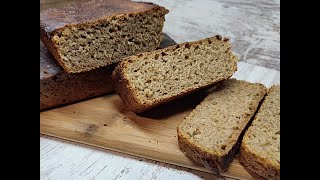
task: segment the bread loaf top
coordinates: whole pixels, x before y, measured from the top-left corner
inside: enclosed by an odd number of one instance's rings
[[[62,8],[53,8],[45,10],[40,13],[40,26],[46,33],[50,34],[57,30],[66,26],[85,23],[94,23],[99,21],[99,20],[107,18],[111,16],[115,16],[121,14],[134,14],[146,11],[162,10],[165,15],[169,11],[163,7],[150,3],[134,2],[127,0],[92,0],[90,1],[75,1],[71,3],[67,6]]]

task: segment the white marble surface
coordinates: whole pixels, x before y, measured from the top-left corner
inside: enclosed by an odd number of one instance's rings
[[[245,61],[249,63],[256,64],[274,69],[280,70],[280,0],[220,0],[176,0],[172,1],[168,0],[142,0],[140,1],[152,2],[166,7],[170,12],[166,15],[166,19],[164,28],[164,32],[174,39],[178,43],[189,41],[197,40],[219,34],[230,38],[233,45],[233,49],[240,58],[241,61]]]
[[[171,180],[180,179],[187,180],[196,179],[224,179],[211,174],[202,172],[155,161],[131,156],[106,150],[88,146],[42,135],[40,137],[40,177],[45,180],[54,179],[127,179],[167,179]],[[233,77],[240,79],[247,80],[251,82],[259,82],[264,84],[268,87],[274,84],[280,84],[280,73],[279,71],[243,62],[238,62],[238,70]]]
[[[173,180],[178,179],[190,180],[197,179],[222,179],[210,174],[188,169],[151,160],[131,156],[88,146],[45,136],[40,136],[40,178],[44,180],[57,179],[65,179],[67,180],[72,179],[81,180],[92,179],[111,180],[122,179],[137,179],[141,180],[158,179],[158,180],[165,179]]]
[[[167,0],[147,0],[166,7],[170,12],[166,17],[164,32],[173,38],[178,43],[186,41],[196,40],[218,34],[225,36],[230,37],[233,45],[233,49],[243,62],[239,62],[239,67],[234,76],[239,79],[244,79],[254,82],[260,82],[268,86],[280,83],[280,1],[270,0],[262,0],[258,1],[250,0],[245,1],[243,0],[232,1],[228,0],[177,0],[173,1]],[[218,177],[214,175],[176,166],[154,161],[87,146],[42,135],[40,135],[40,178],[45,180],[54,179],[154,179],[220,179],[223,177]],[[255,67],[254,63],[260,65]]]

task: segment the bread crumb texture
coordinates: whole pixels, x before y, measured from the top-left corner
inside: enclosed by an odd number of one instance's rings
[[[264,177],[268,179],[280,179],[280,85],[274,85],[269,89],[266,97],[253,121],[252,125],[248,129],[244,136],[243,141],[241,146],[240,157],[240,162],[246,166],[251,170]]]
[[[67,72],[74,73],[87,71],[118,62],[124,57],[143,52],[154,50],[158,47],[162,39],[162,30],[165,19],[165,14],[167,14],[168,10],[160,6],[144,3],[140,3],[128,1],[122,1],[118,3],[115,1],[101,1],[94,3],[89,3],[87,7],[81,4],[79,10],[72,6],[64,9],[50,9],[41,13],[41,18],[42,30],[47,31],[46,35],[49,36],[50,42],[46,43],[52,43],[58,55],[56,55],[57,59]],[[89,10],[102,11],[100,12],[92,12],[92,14],[97,14],[96,17],[88,12]],[[81,13],[88,14],[88,22],[81,14]],[[52,32],[48,32],[50,28],[58,26]],[[59,24],[66,24],[65,26],[59,28]],[[76,11],[80,15],[71,14]],[[110,14],[107,9],[114,13]],[[72,22],[66,23],[67,19]]]
[[[113,73],[116,90],[125,103],[131,106],[138,105],[147,107],[141,109],[146,109],[167,100],[210,85],[228,78],[237,70],[237,57],[231,52],[231,48],[228,40],[218,36],[214,37],[205,39],[200,41],[180,44],[165,49],[137,55],[127,58],[118,65],[116,72]],[[126,91],[130,91],[132,98],[126,98],[123,94],[127,93],[123,87],[127,87]],[[134,103],[129,101],[135,101]],[[134,106],[132,109],[135,110]]]
[[[232,160],[234,155],[238,152],[239,147],[242,137],[245,128],[254,114],[266,92],[266,89],[264,85],[256,83],[250,83],[245,81],[233,79],[229,79],[221,83],[221,85],[209,95],[193,110],[189,116],[184,119],[177,129],[178,133],[179,146],[191,159],[211,169],[218,169],[221,171],[226,171],[228,166]]]

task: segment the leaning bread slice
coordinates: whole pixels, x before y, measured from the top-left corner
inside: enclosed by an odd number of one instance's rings
[[[245,81],[233,79],[230,79],[223,82],[192,111],[189,116],[185,118],[177,128],[179,147],[189,158],[198,164],[202,164],[209,169],[216,172],[226,171],[234,156],[239,150],[244,131],[262,100],[266,92],[266,89],[264,85],[257,83],[250,83]]]
[[[254,172],[265,178],[270,179],[280,179],[280,85],[277,85],[270,88],[266,97],[252,123],[245,134],[241,145],[239,158],[241,163]]]
[[[132,56],[125,59],[117,66],[112,75],[113,83],[115,90],[120,96],[129,109],[135,112],[141,112],[190,93],[197,90],[209,87],[232,76],[237,69],[237,57],[231,52],[231,48],[228,39],[217,36],[193,42],[178,44],[164,49]]]

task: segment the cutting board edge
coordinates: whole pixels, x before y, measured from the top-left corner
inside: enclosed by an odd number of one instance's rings
[[[177,166],[190,169],[208,173],[212,173],[212,172],[204,167],[202,168],[199,166],[193,166],[183,165],[172,162],[146,156],[132,153],[119,150],[114,148],[102,146],[88,142],[81,141],[74,139],[62,136],[57,135],[53,133],[51,133],[45,132],[40,129],[40,134],[46,135],[48,136],[57,138],[65,140],[72,142],[75,142],[81,144],[103,149],[112,151],[129,155],[136,157],[140,157],[144,158],[161,162]],[[246,175],[245,177],[233,175],[232,173],[224,172],[223,172],[219,175],[231,178],[240,179],[240,180],[244,179],[248,180],[252,179],[256,179],[255,177],[249,178]],[[220,176],[217,174],[213,173],[215,175]]]

